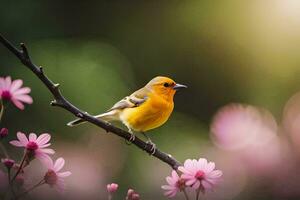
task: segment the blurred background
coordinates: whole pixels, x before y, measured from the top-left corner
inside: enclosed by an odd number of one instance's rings
[[[16,44],[25,42],[35,63],[44,67],[45,73],[54,81],[60,83],[63,94],[75,105],[92,114],[103,112],[124,96],[141,87],[156,75],[168,76],[180,83],[188,85],[188,89],[177,93],[175,99],[175,111],[167,123],[160,128],[150,131],[149,135],[161,150],[169,153],[182,162],[186,159],[203,157],[216,162],[217,168],[224,171],[223,183],[213,192],[201,198],[206,199],[299,199],[300,193],[290,188],[300,186],[300,179],[289,184],[276,185],[272,184],[274,180],[265,174],[253,175],[227,151],[215,146],[210,137],[210,125],[214,115],[222,106],[232,102],[238,102],[267,108],[279,122],[285,102],[299,90],[300,60],[300,0],[290,0],[241,1],[235,0],[222,1],[212,0],[166,1],[81,1],[35,0],[10,1],[0,0],[0,32],[8,39]],[[165,178],[172,170],[165,164],[137,149],[134,145],[129,146],[121,139],[89,124],[74,128],[70,128],[64,125],[75,117],[59,108],[49,106],[52,97],[39,80],[6,49],[0,45],[0,76],[10,76],[14,79],[21,78],[26,86],[31,87],[34,103],[21,112],[11,105],[6,111],[1,126],[9,127],[11,140],[17,131],[41,133],[47,132],[52,134],[52,146],[56,151],[55,158],[63,156],[66,160],[66,168],[74,173],[67,180],[67,190],[64,197],[45,186],[32,193],[29,199],[39,199],[40,195],[48,193],[49,199],[106,199],[106,183],[119,182],[120,188],[115,199],[122,199],[128,188],[133,188],[140,193],[143,199],[164,199],[160,186],[165,184]],[[17,157],[21,152],[9,147]],[[280,174],[282,169],[280,168],[273,173]],[[180,193],[176,199],[183,199]],[[236,166],[232,172],[232,165]]]

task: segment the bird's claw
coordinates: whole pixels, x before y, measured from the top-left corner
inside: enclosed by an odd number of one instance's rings
[[[135,136],[132,132],[131,135],[129,139],[128,140],[126,139],[125,141],[127,145],[131,145],[132,143],[135,139]]]
[[[156,151],[156,144],[151,141],[147,141],[147,146],[150,145],[151,147],[150,151],[152,152],[148,154],[150,155],[154,155]]]

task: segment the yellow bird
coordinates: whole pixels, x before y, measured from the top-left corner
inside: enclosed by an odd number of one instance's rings
[[[149,82],[142,88],[136,91],[129,96],[124,98],[115,104],[106,112],[95,116],[97,118],[107,121],[121,121],[128,129],[132,136],[129,141],[133,141],[135,138],[134,131],[141,132],[148,140],[147,142],[152,145],[153,153],[155,152],[155,145],[150,139],[144,132],[158,127],[162,125],[167,121],[173,110],[174,106],[173,97],[177,90],[183,88],[187,88],[187,86],[180,84],[176,83],[170,78],[161,76],[157,76]],[[75,126],[84,123],[85,121],[81,119],[76,119],[66,124],[69,126]]]

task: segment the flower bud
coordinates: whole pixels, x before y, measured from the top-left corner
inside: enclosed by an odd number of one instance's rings
[[[5,165],[8,170],[9,170],[14,166],[15,162],[15,161],[11,159],[5,158],[6,159],[1,159],[1,162]]]
[[[115,193],[116,192],[118,188],[118,184],[114,183],[110,183],[112,184],[108,184],[107,187],[107,191],[110,193]]]
[[[129,189],[127,193],[126,200],[140,200],[140,195],[133,190],[134,189]]]
[[[133,189],[128,189],[127,196],[130,197],[135,193]]]
[[[5,138],[8,134],[8,129],[6,128],[2,128],[0,131],[0,139]]]
[[[135,193],[132,195],[132,196],[131,200],[140,200],[140,198],[139,194]]]

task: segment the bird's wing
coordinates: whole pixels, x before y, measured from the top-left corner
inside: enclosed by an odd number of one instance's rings
[[[119,109],[130,108],[139,106],[144,103],[147,99],[148,98],[147,95],[149,92],[150,91],[146,88],[142,88],[133,93],[131,95],[124,98],[112,106],[108,111]]]

